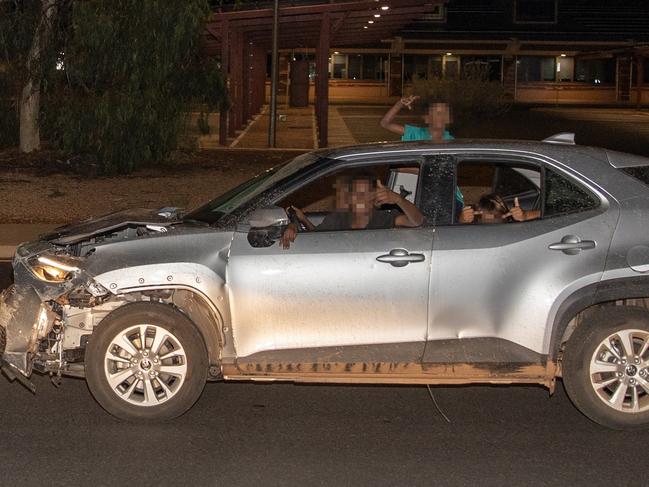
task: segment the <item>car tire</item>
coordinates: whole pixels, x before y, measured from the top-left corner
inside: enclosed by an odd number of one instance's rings
[[[649,427],[649,312],[641,308],[606,306],[596,311],[576,329],[566,344],[562,364],[564,385],[572,401],[579,410],[595,422],[613,429],[624,430],[643,429]]]
[[[112,312],[101,321],[88,341],[85,358],[86,379],[90,391],[101,406],[112,415],[125,420],[156,421],[172,419],[183,414],[197,401],[206,383],[208,367],[207,351],[202,337],[193,322],[185,315],[171,306],[157,303],[135,303],[125,305]]]

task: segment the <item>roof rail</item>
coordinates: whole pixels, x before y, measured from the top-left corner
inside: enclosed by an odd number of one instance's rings
[[[542,140],[542,142],[557,144],[575,145],[575,133],[563,132],[562,133],[558,133],[551,136]]]

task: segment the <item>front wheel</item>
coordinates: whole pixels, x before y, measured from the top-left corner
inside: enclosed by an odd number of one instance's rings
[[[102,407],[118,418],[130,420],[163,420],[175,418],[187,411],[199,397],[205,385],[208,367],[207,354],[202,337],[190,319],[170,306],[156,303],[134,303],[118,308],[101,321],[88,342],[85,360],[86,378],[90,391]]]
[[[584,414],[596,422],[611,428],[623,430],[649,428],[649,313],[642,309],[610,306],[604,308],[591,318],[584,321],[575,331],[566,345],[563,361],[563,381],[571,400]]]

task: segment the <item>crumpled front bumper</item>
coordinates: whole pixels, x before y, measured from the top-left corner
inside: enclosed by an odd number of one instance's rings
[[[37,352],[39,340],[46,336],[52,324],[56,318],[56,314],[42,300],[33,287],[12,285],[0,294],[0,361],[3,368],[7,366],[27,377],[31,376],[33,362]]]

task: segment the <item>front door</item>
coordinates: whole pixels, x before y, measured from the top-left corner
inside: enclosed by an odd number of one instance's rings
[[[227,276],[231,295],[232,317],[235,345],[239,357],[263,351],[377,344],[410,343],[420,345],[423,352],[427,325],[427,302],[432,236],[431,229],[394,229],[339,232],[312,232],[300,234],[287,251],[278,245],[266,248],[251,248],[245,233],[237,233],[232,244]],[[401,267],[392,265],[387,257],[401,250],[424,257]]]
[[[312,353],[318,348],[329,357],[319,357],[319,361],[342,361],[346,349],[367,345],[367,360],[380,361],[398,360],[420,361],[426,338],[433,229],[425,227],[404,228],[319,231],[301,232],[287,250],[277,243],[265,248],[252,248],[245,232],[236,232],[231,248],[227,272],[235,347],[239,357],[249,357],[254,354],[274,352],[302,350]],[[308,203],[305,212],[317,224],[322,215],[322,201],[334,201],[326,198],[321,201]],[[301,189],[302,197],[319,195],[318,190],[307,186]],[[297,193],[278,202],[282,206],[301,198]],[[384,183],[390,178],[383,171]],[[310,206],[316,211],[308,212]]]

